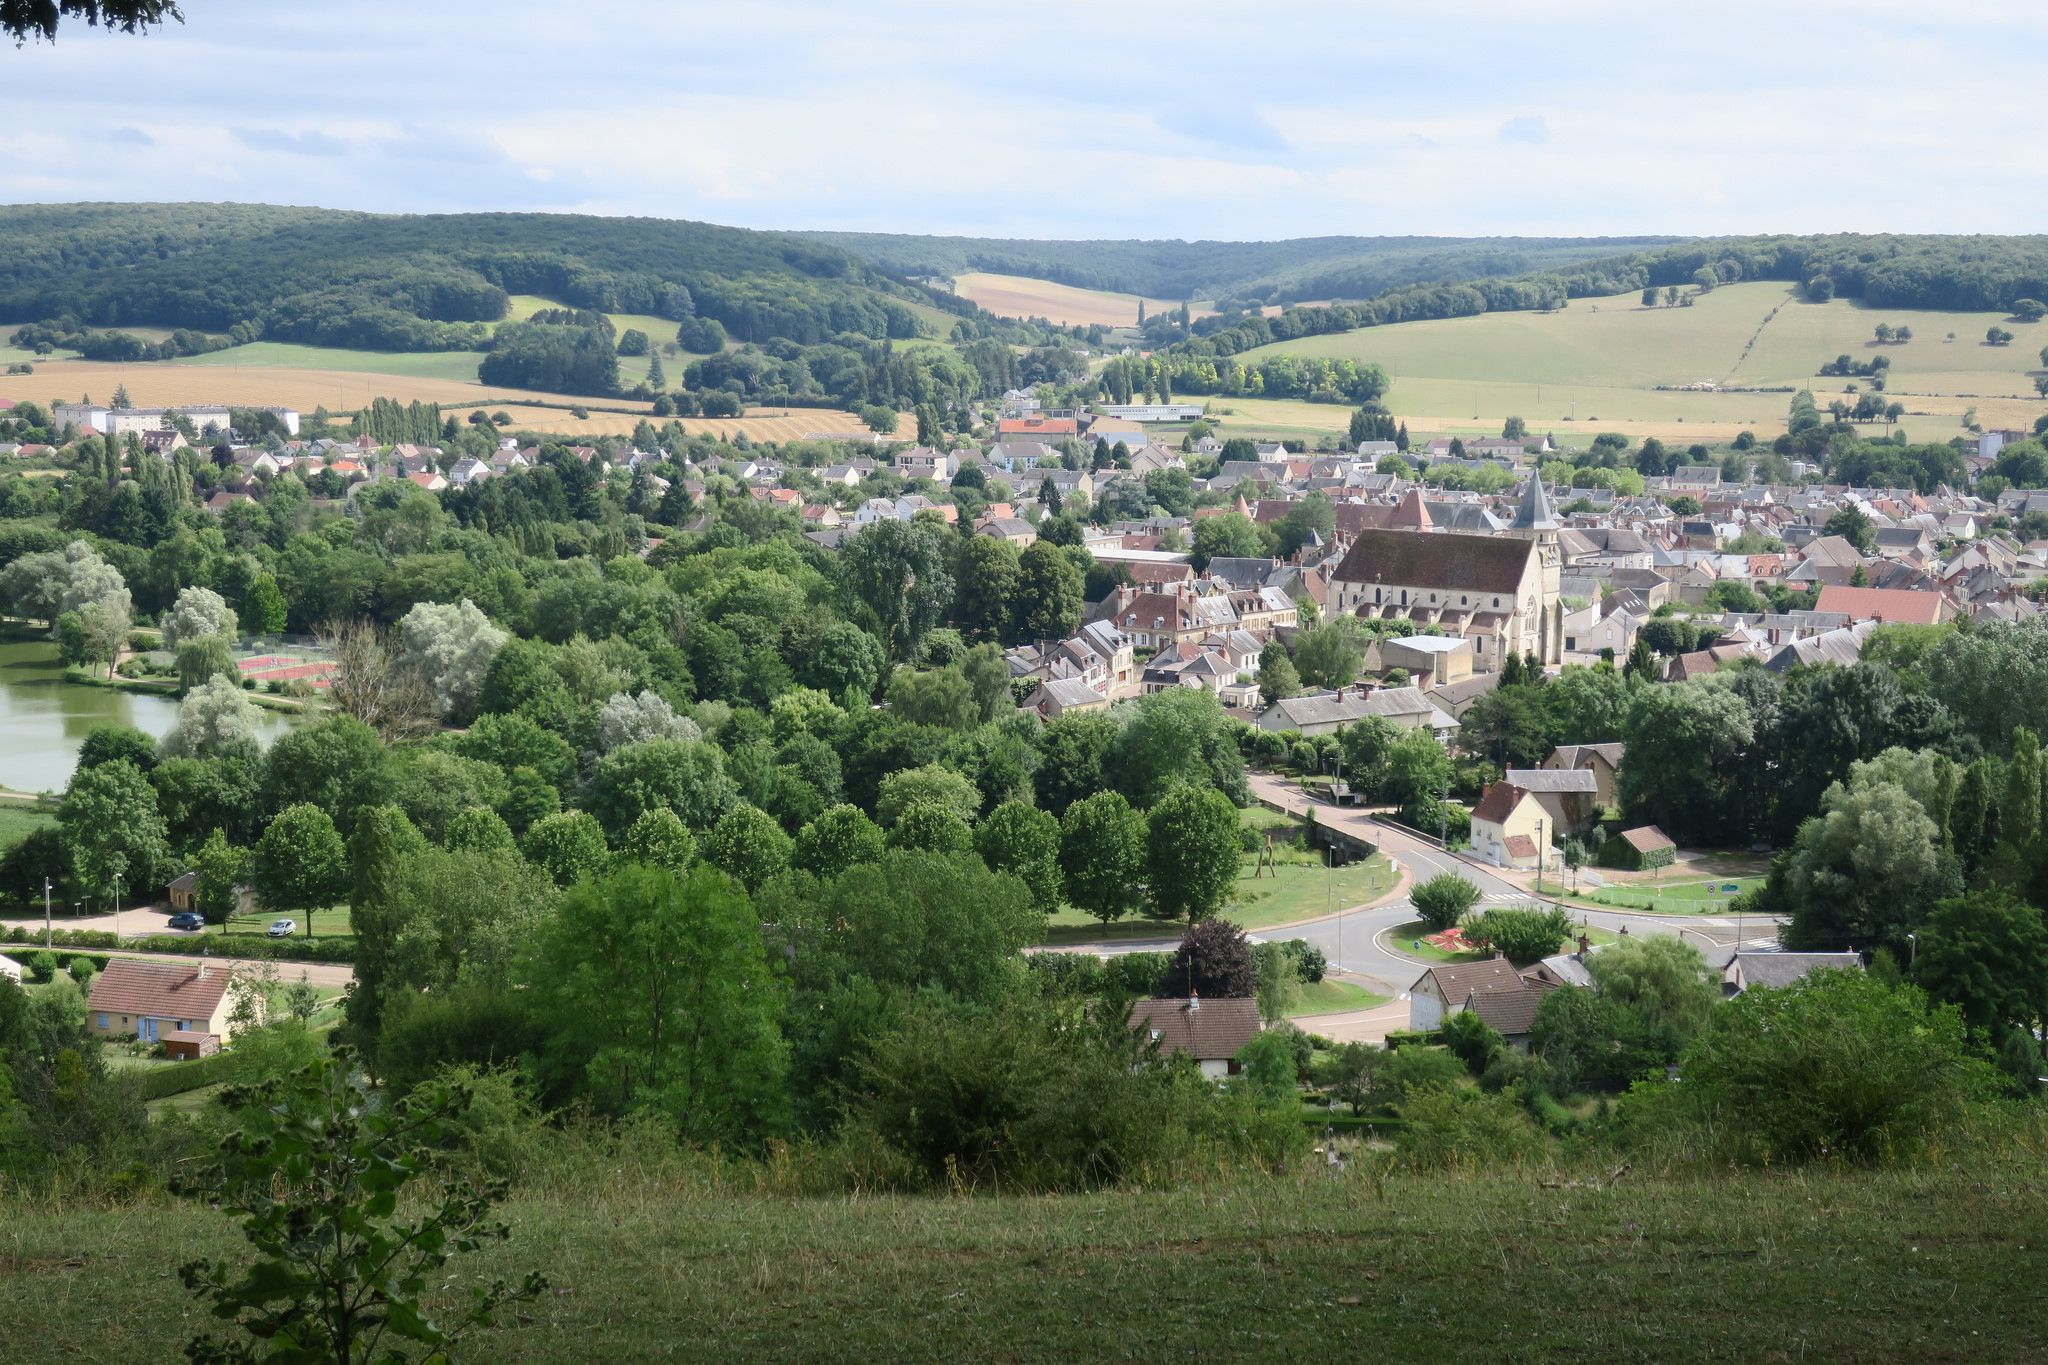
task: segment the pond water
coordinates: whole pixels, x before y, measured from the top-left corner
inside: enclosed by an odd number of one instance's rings
[[[0,639],[0,786],[29,792],[60,791],[69,783],[82,742],[92,729],[107,725],[128,726],[160,738],[176,721],[179,707],[176,698],[66,683],[54,641]],[[289,721],[277,712],[258,711],[258,738],[266,745],[289,726]]]

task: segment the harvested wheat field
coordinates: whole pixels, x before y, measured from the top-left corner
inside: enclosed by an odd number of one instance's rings
[[[1134,327],[1138,322],[1139,296],[1081,288],[1033,278],[971,271],[954,277],[954,293],[999,316],[1022,318],[1042,317],[1056,325]],[[1145,299],[1147,314],[1180,307],[1180,300]],[[1194,316],[1206,316],[1206,311],[1196,307]]]
[[[338,369],[304,369],[274,366],[192,365],[162,362],[124,363],[64,360],[36,362],[32,375],[0,377],[0,397],[38,401],[77,401],[85,394],[104,404],[123,385],[138,407],[215,402],[236,405],[285,405],[308,413],[323,405],[331,411],[351,411],[373,398],[384,397],[406,402],[486,403],[535,395],[453,379]],[[563,401],[580,401],[566,396],[541,395]]]

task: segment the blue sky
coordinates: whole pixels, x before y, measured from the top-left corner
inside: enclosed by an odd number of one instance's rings
[[[2034,232],[2048,219],[2048,156],[2034,97],[2048,53],[2048,11],[2004,0],[1724,3],[1704,8],[1615,3],[1242,3],[1044,0],[1028,7],[921,0],[538,4],[520,0],[185,1],[187,24],[141,40],[74,30],[52,46],[0,51],[0,201],[223,198],[392,211],[555,210],[693,218],[749,226],[1057,237],[1275,238],[1322,234],[1570,235],[1851,230]]]

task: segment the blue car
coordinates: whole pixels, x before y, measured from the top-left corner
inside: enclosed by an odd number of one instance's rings
[[[198,912],[186,911],[172,915],[168,921],[168,927],[173,930],[188,931],[202,930],[205,926],[205,919]]]

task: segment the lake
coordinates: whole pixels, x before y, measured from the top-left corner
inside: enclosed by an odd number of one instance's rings
[[[128,726],[159,738],[175,724],[180,706],[174,697],[67,684],[54,641],[0,639],[0,786],[28,792],[61,791],[69,782],[83,740],[92,729],[107,725]],[[289,726],[289,720],[276,712],[258,710],[258,739],[266,745]]]

